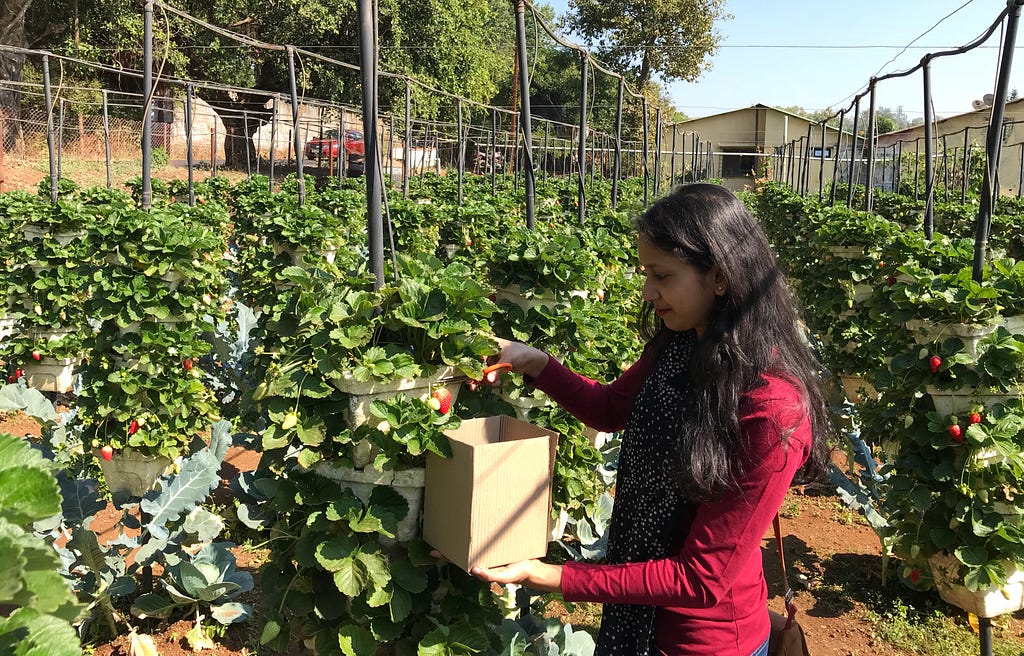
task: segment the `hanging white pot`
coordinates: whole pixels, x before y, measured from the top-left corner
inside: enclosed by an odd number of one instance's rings
[[[987,408],[997,403],[1006,403],[1016,400],[1021,396],[1021,392],[998,392],[966,386],[956,390],[946,390],[930,385],[925,385],[925,391],[932,398],[936,411],[941,415],[954,415],[969,412],[972,406],[981,405]]]
[[[23,375],[28,386],[34,389],[45,392],[67,393],[72,390],[74,382],[74,370],[79,358],[71,358],[55,359],[48,357],[43,357],[38,361],[31,361],[22,364]]]
[[[865,248],[862,246],[839,246],[837,245],[828,247],[832,256],[844,259],[858,259],[864,257],[865,253]]]
[[[1006,560],[1003,564],[1008,583],[1001,588],[990,588],[973,592],[965,586],[960,571],[960,562],[949,553],[938,553],[928,559],[933,579],[940,596],[944,601],[983,618],[989,618],[1019,610],[1024,608],[1024,571]]]
[[[408,502],[409,510],[403,519],[399,520],[395,540],[403,542],[408,541],[418,536],[420,532],[420,518],[422,509],[425,472],[425,468],[414,468],[381,472],[369,466],[358,469],[331,462],[321,462],[314,466],[315,471],[325,477],[340,482],[342,486],[350,489],[363,503],[367,503],[374,486],[384,486],[392,488]],[[385,543],[390,542],[385,536],[380,540]]]
[[[1000,324],[994,322],[981,324],[941,323],[923,319],[912,319],[905,323],[906,328],[912,335],[917,344],[925,345],[943,341],[952,337],[958,337],[964,342],[964,352],[973,357],[977,357],[977,346],[981,339],[995,331]]]
[[[101,457],[96,453],[107,484],[112,493],[127,493],[134,497],[141,497],[149,491],[157,479],[164,474],[172,462],[169,458],[162,456],[152,456],[144,455],[130,448],[126,448],[119,451],[115,451],[109,461]]]
[[[450,392],[454,404],[467,377],[457,369],[445,366],[438,369],[433,376],[416,378],[404,378],[391,381],[359,381],[348,375],[330,381],[337,389],[349,395],[349,403],[346,413],[346,419],[352,428],[368,423],[372,417],[370,410],[373,401],[388,399],[403,394],[409,398],[418,398],[425,401],[437,388],[444,387]],[[373,447],[365,440],[356,443],[353,455],[353,462],[358,469],[370,464],[374,457]]]

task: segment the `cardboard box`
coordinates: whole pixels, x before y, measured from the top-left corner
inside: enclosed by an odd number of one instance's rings
[[[428,453],[424,497],[423,538],[450,561],[467,571],[474,566],[493,567],[525,559],[544,557],[547,551],[551,502],[551,482],[558,437],[556,433],[509,416],[494,416],[464,421],[458,429],[445,432],[451,443],[453,457],[446,459]]]

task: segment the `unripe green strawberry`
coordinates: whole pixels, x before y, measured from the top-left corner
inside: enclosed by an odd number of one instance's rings
[[[297,425],[298,421],[298,417],[297,413],[293,412],[288,412],[284,417],[281,422],[281,428],[285,430],[289,430],[293,428]]]

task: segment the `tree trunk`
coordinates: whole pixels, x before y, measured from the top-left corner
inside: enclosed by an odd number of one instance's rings
[[[266,97],[239,95],[233,100],[228,95],[213,91],[203,96],[224,123],[226,134],[224,142],[225,167],[244,170],[247,162],[255,163],[257,155],[253,136],[262,124],[269,122],[272,116],[271,110],[265,107]]]
[[[26,47],[25,30],[25,16],[32,0],[0,0],[0,43],[18,47]],[[20,109],[20,94],[15,86],[0,89],[0,111],[6,119],[3,142],[0,146],[6,151],[12,150],[21,136]],[[20,82],[25,61],[25,55],[7,52],[0,52],[0,81]]]

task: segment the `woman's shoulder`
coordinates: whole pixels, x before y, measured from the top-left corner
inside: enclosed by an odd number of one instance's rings
[[[806,394],[803,384],[793,377],[777,373],[762,373],[757,384],[743,395],[742,405],[752,408],[768,406],[784,407],[792,405],[803,406]]]
[[[785,375],[765,373],[761,375],[760,384],[744,394],[740,409],[740,421],[745,427],[745,432],[756,441],[767,440],[773,442],[781,435],[795,436],[802,441],[809,441],[810,435],[809,416],[804,388],[798,380]]]

